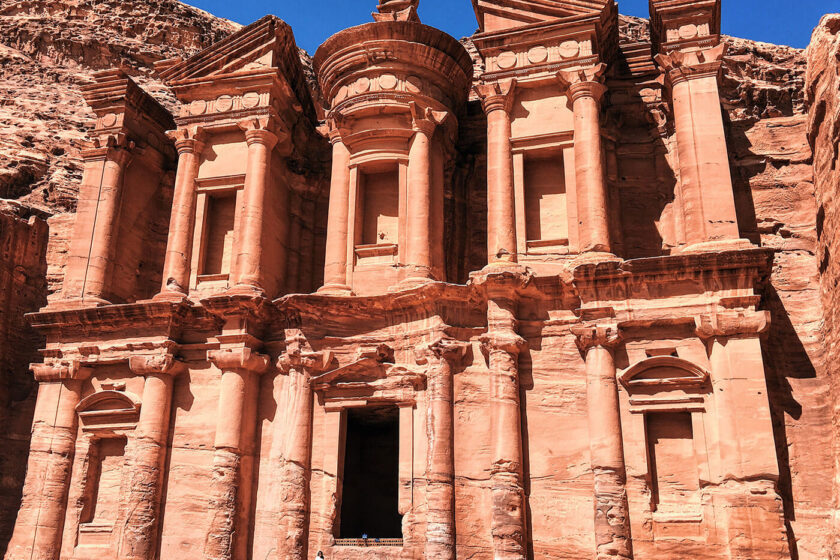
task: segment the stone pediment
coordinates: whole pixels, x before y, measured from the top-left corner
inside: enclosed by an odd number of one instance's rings
[[[266,16],[225,39],[185,60],[173,59],[157,63],[156,68],[162,78],[172,89],[182,102],[204,97],[202,91],[208,88],[212,94],[236,92],[243,87],[255,87],[261,89],[259,76],[271,76],[274,82],[278,77],[286,95],[292,98],[292,105],[301,105],[306,113],[314,115],[311,97],[306,82],[297,46],[290,26],[275,16]],[[250,102],[244,99],[245,106],[258,105],[262,102],[256,97]]]
[[[325,401],[343,401],[352,400],[405,402],[414,400],[414,392],[425,387],[426,377],[425,373],[392,363],[383,363],[372,357],[363,357],[351,363],[312,378],[313,389],[322,395]]]
[[[694,364],[682,359],[670,356],[658,356],[649,358],[630,367],[620,375],[621,382],[630,389],[639,389],[655,387],[661,388],[666,387],[695,387],[704,385],[709,380],[709,372]]]
[[[560,19],[596,16],[600,15],[608,5],[612,4],[612,0],[473,0],[473,5],[479,24],[481,32],[492,32]]]

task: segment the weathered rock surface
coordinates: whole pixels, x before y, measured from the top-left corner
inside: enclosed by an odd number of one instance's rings
[[[824,17],[814,32],[807,54],[808,62],[806,89],[809,108],[808,139],[814,151],[813,163],[817,203],[815,230],[823,306],[825,311],[822,328],[829,367],[827,372],[831,389],[830,396],[824,403],[825,419],[831,418],[834,437],[832,460],[835,466],[834,477],[825,476],[827,486],[830,482],[834,491],[821,497],[835,512],[833,525],[829,529],[833,548],[826,548],[826,555],[840,556],[840,518],[836,513],[840,503],[840,484],[838,484],[840,453],[840,371],[837,364],[840,359],[840,260],[836,257],[840,249],[840,205],[837,198],[840,193],[840,160],[837,155],[840,150],[840,14],[832,14]]]

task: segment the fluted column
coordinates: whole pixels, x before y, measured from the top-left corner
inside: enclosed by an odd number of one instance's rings
[[[168,135],[173,139],[179,156],[163,272],[163,281],[161,291],[154,299],[183,299],[189,292],[190,271],[196,216],[196,202],[197,198],[195,182],[198,172],[203,145],[201,140],[204,135],[200,128],[172,130]]]
[[[590,444],[590,458],[594,481],[596,560],[629,560],[633,558],[626,487],[626,475],[615,364],[613,350],[619,339],[616,327],[582,327],[573,328],[578,344],[585,356],[587,391],[587,406]]]
[[[244,130],[248,151],[243,200],[242,216],[235,246],[235,268],[234,291],[251,294],[260,294],[264,292],[262,272],[262,237],[264,224],[266,191],[271,177],[271,154],[274,147],[278,142],[278,136],[269,130],[270,123],[266,120],[251,119],[240,123],[240,127]]]
[[[574,114],[574,145],[579,235],[581,252],[611,252],[609,225],[608,195],[603,165],[603,151],[600,122],[600,101],[607,88],[601,83],[601,77],[606,68],[603,63],[595,67],[578,71],[560,72],[558,78],[572,106]]]
[[[60,551],[77,431],[77,414],[75,408],[81,400],[83,379],[89,377],[91,371],[74,364],[63,366],[59,365],[33,364],[32,368],[39,385],[32,427],[30,449],[22,499],[12,537],[7,548],[6,560],[58,560]]]
[[[431,344],[421,347],[418,352],[420,361],[428,364],[427,380],[428,408],[426,423],[429,445],[426,470],[426,492],[427,502],[425,556],[426,560],[455,560],[456,554],[454,436],[454,369],[463,358],[467,348],[467,344],[445,339],[441,339]]]
[[[727,45],[721,44],[713,48],[688,52],[675,52],[657,55],[656,60],[665,71],[665,81],[671,93],[679,159],[680,185],[687,244],[691,246],[701,243],[739,240],[739,232],[718,83],[722,60]]]
[[[164,465],[167,449],[174,381],[175,377],[184,370],[184,364],[176,360],[170,351],[146,355],[134,355],[129,358],[129,367],[133,373],[145,377],[140,415],[134,435],[126,451],[126,472],[130,478],[127,486],[129,491],[122,506],[123,512],[120,518],[125,520],[120,556],[124,560],[155,560],[159,531],[160,507],[164,474]]]
[[[244,560],[245,543],[238,542],[247,536],[249,528],[238,523],[241,511],[243,474],[242,459],[246,443],[243,438],[254,431],[257,418],[258,394],[258,376],[268,369],[268,357],[247,347],[239,347],[208,351],[207,357],[222,373],[214,446],[213,477],[209,494],[207,535],[204,548],[204,559],[209,560]]]
[[[350,200],[350,152],[342,139],[339,128],[333,124],[329,134],[333,150],[327,230],[324,276],[324,285],[318,292],[349,295],[351,291],[347,278],[347,265]]]
[[[277,413],[274,445],[278,445],[279,471],[276,535],[277,558],[285,560],[304,560],[308,558],[308,533],[310,505],[309,480],[311,475],[312,429],[314,401],[310,378],[328,369],[333,360],[330,352],[311,352],[302,337],[294,335],[287,340],[287,352],[278,359],[278,369],[286,378]]]
[[[131,160],[134,143],[123,134],[108,136],[103,147],[86,152],[94,159],[103,158],[101,175],[99,179],[98,193],[90,242],[89,255],[82,280],[82,299],[89,299],[95,302],[107,303],[109,272],[115,255],[122,188],[125,172]]]
[[[511,110],[515,95],[515,80],[505,80],[500,82],[475,86],[475,91],[481,99],[487,118],[487,141],[488,145],[487,164],[488,244],[488,263],[499,261],[517,262],[517,248],[515,216],[515,198],[513,178],[513,163],[511,147]]]

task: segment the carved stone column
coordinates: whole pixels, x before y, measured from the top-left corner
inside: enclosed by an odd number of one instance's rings
[[[277,557],[284,560],[305,560],[309,557],[308,548],[308,531],[310,506],[309,481],[311,475],[312,429],[314,401],[311,378],[327,369],[333,360],[331,352],[312,352],[299,332],[287,339],[287,351],[278,361],[278,369],[286,378],[275,421],[275,445],[280,447],[271,454],[277,453],[279,461],[279,480],[276,529]]]
[[[342,140],[340,128],[333,122],[329,132],[329,137],[333,147],[332,164],[325,258],[324,286],[318,291],[324,293],[333,293],[337,295],[348,295],[352,292],[347,282],[348,264],[348,242],[350,199],[350,152]]]
[[[268,129],[270,125],[267,119],[250,119],[239,124],[245,132],[248,151],[241,223],[235,245],[235,276],[232,291],[250,294],[262,294],[264,290],[262,274],[262,239],[265,209],[266,190],[271,178],[271,153],[280,138]]]
[[[174,140],[179,156],[163,273],[163,284],[160,292],[154,299],[172,299],[177,300],[186,297],[189,292],[190,271],[196,215],[196,193],[195,180],[197,176],[202,148],[203,131],[199,128],[174,130],[167,135]]]
[[[65,365],[33,364],[32,369],[39,386],[32,427],[32,434],[23,497],[12,536],[7,549],[6,560],[58,560],[59,556],[78,427],[75,407],[81,400],[82,383],[90,374],[90,370],[77,364]]]
[[[502,261],[517,262],[517,252],[515,214],[515,198],[513,176],[513,161],[511,147],[511,117],[510,113],[515,96],[516,80],[505,80],[500,82],[475,86],[475,91],[481,99],[487,118],[487,139],[488,145],[487,166],[488,228],[488,262]]]
[[[125,520],[120,555],[121,560],[155,560],[159,530],[160,506],[172,402],[174,378],[185,369],[184,364],[174,358],[175,345],[170,343],[164,351],[148,355],[134,355],[129,358],[129,367],[134,374],[144,376],[145,380],[140,414],[134,437],[126,450],[125,472],[130,476],[128,486],[129,492],[122,507],[124,511],[120,517]]]
[[[571,330],[577,337],[578,346],[585,355],[587,386],[587,405],[590,443],[590,456],[595,488],[595,535],[597,560],[629,560],[633,558],[626,487],[626,475],[615,364],[613,348],[619,341],[617,329],[613,327],[579,326]]]
[[[494,555],[495,560],[525,560],[527,552],[526,527],[526,509],[524,483],[522,430],[518,360],[520,352],[527,342],[517,334],[518,323],[516,313],[520,291],[531,282],[532,275],[526,267],[510,264],[486,268],[472,275],[470,283],[483,290],[487,303],[487,333],[482,337],[483,349],[487,356],[490,380],[490,389],[492,453],[491,482],[492,504],[491,521]]]
[[[609,225],[608,195],[603,165],[603,151],[600,121],[600,101],[607,88],[602,83],[602,77],[607,65],[600,64],[595,67],[576,71],[560,72],[558,78],[572,106],[574,114],[574,148],[580,247],[581,252],[611,252]]]
[[[432,212],[434,204],[432,193],[433,170],[431,144],[436,127],[446,118],[446,113],[420,107],[412,102],[412,111],[414,135],[412,139],[409,152],[407,202],[408,213],[407,218],[407,264],[409,268],[408,274],[410,281],[433,279],[432,234]]]
[[[86,160],[99,158],[103,159],[101,175],[99,179],[98,197],[91,234],[89,256],[82,281],[82,299],[89,299],[98,303],[108,303],[106,296],[108,289],[109,273],[116,249],[115,245],[118,232],[118,225],[124,175],[131,159],[134,143],[123,134],[108,136],[101,148],[88,151],[83,154]]]
[[[665,82],[671,94],[679,157],[680,184],[687,242],[689,246],[701,243],[739,240],[739,233],[718,84],[725,43],[709,49],[656,55],[656,60],[665,70]]]
[[[222,373],[214,447],[213,476],[208,509],[209,521],[203,556],[207,560],[220,560],[245,559],[245,554],[236,552],[246,550],[245,542],[234,542],[247,539],[248,527],[237,523],[240,516],[242,496],[241,481],[243,476],[242,459],[245,436],[253,433],[256,424],[259,388],[257,377],[268,369],[269,358],[246,347],[238,347],[209,351],[207,357]]]
[[[428,403],[426,429],[430,446],[427,453],[426,493],[427,501],[425,558],[431,560],[454,560],[456,556],[454,436],[454,369],[464,357],[468,344],[446,339],[441,339],[431,344],[421,347],[418,352],[420,362],[428,363],[427,384]]]

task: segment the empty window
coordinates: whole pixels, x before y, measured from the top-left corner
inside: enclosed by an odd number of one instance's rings
[[[560,154],[551,156],[527,157],[524,162],[524,184],[526,219],[526,233],[528,241],[559,241],[568,239],[568,227],[567,206],[564,171]]]
[[[398,244],[399,186],[399,169],[395,166],[382,172],[359,173],[359,184],[362,201],[362,211],[361,238],[359,244],[364,245],[387,244]]]
[[[205,227],[204,260],[202,275],[208,275],[229,274],[231,269],[231,263],[233,248],[233,238],[236,203],[236,197],[234,193],[229,195],[208,197]]]
[[[110,438],[99,440],[92,448],[86,488],[86,500],[81,519],[82,523],[105,524],[112,524],[117,520],[126,442],[126,438]]]
[[[399,463],[399,416],[397,407],[353,409],[348,411],[339,538],[359,538],[365,533],[371,538],[402,538],[402,517],[398,511]]]
[[[688,505],[693,505],[697,503],[699,486],[698,467],[695,454],[691,413],[686,412],[673,413],[653,413],[646,415],[648,451],[650,463],[653,505],[655,510],[670,511],[678,511]]]

